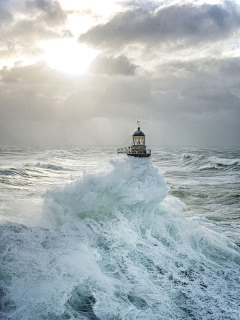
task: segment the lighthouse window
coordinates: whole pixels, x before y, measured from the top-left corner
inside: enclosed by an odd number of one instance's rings
[[[144,137],[135,136],[133,140],[135,146],[136,145],[144,145],[145,140]]]

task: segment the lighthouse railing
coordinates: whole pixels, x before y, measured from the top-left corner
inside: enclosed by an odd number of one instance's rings
[[[119,153],[128,153],[130,148],[129,147],[125,147],[123,148],[118,148],[117,151]]]
[[[151,151],[150,149],[146,149],[146,151],[140,150],[134,150],[130,147],[126,147],[122,148],[118,148],[117,151],[118,153],[135,154],[147,154],[151,155]]]

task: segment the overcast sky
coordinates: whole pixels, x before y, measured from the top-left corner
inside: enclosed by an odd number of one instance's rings
[[[240,1],[182,1],[160,0],[156,1],[96,0],[81,1],[73,0],[0,0],[0,145],[39,145],[80,145],[97,144],[104,145],[121,144],[136,130],[136,121],[141,120],[141,128],[145,132],[148,145],[240,146]]]

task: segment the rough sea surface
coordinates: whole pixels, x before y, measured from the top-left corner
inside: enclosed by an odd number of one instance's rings
[[[0,153],[0,279],[1,319],[22,320],[78,319],[125,320],[135,319],[150,320],[240,320],[240,150],[152,147],[152,157],[148,159],[129,158],[122,155],[116,155],[115,147],[103,148],[90,148],[34,149],[1,148]]]

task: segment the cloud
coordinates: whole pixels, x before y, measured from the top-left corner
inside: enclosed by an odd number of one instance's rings
[[[57,1],[33,0],[35,1],[8,1],[4,3],[4,11],[0,11],[0,15],[4,17],[4,26],[0,30],[0,57],[5,59],[16,58],[19,60],[23,57],[35,57],[41,55],[42,51],[38,48],[39,41],[65,37],[71,37],[71,32],[66,28],[67,18],[67,12],[65,12]]]
[[[78,121],[82,119],[101,116],[106,117],[113,117],[120,114],[123,116],[127,114],[126,111],[129,106],[139,108],[148,102],[151,94],[149,83],[146,79],[121,76],[112,78],[111,76],[100,75],[86,76],[70,76],[52,69],[45,62],[40,62],[36,64],[28,66],[20,66],[12,68],[3,68],[0,72],[1,79],[0,83],[1,89],[0,97],[1,115],[10,119],[16,117],[38,119],[44,119],[51,118],[53,113],[58,120],[61,120]]]
[[[121,55],[117,57],[100,55],[93,62],[91,67],[91,71],[97,74],[118,75],[134,75],[137,67],[134,63],[133,65],[126,56]]]
[[[41,61],[35,64],[24,66],[16,66],[12,68],[6,68],[6,67],[1,70],[0,71],[1,81],[4,83],[17,83],[25,85],[30,84],[34,84],[34,83],[39,85],[51,82],[54,83],[54,81],[58,81],[61,76],[61,74],[57,71],[49,68],[47,64],[43,61]]]
[[[144,10],[140,8],[119,13],[113,17],[110,21],[105,24],[96,26],[89,30],[84,34],[80,35],[79,41],[88,43],[104,49],[108,48],[117,49],[124,47],[130,44],[140,44],[153,47],[158,46],[162,46],[168,43],[172,48],[184,46],[191,46],[202,43],[214,42],[225,39],[239,30],[240,24],[240,20],[239,7],[233,2],[225,2],[221,4],[197,4],[191,3],[161,6],[153,12]]]
[[[0,2],[0,26],[1,26],[6,23],[12,20],[13,18],[12,14],[7,10],[7,7],[5,2]]]
[[[180,113],[184,114],[191,113],[199,114],[223,110],[231,112],[239,109],[239,99],[240,79],[230,71],[233,67],[240,64],[240,59],[234,59],[200,61],[171,63],[159,66],[158,75],[153,78],[151,75],[126,77],[122,74],[103,74],[75,77],[64,74],[50,68],[46,63],[42,62],[28,66],[20,66],[9,69],[5,68],[0,71],[2,91],[1,99],[5,96],[3,106],[15,105],[18,99],[12,100],[19,95],[19,99],[24,96],[23,103],[29,95],[32,100],[32,110],[28,110],[29,114],[34,114],[34,104],[38,109],[42,105],[47,106],[46,117],[51,116],[50,109],[57,110],[58,119],[67,117],[70,122],[102,116],[111,118],[117,116],[130,117],[139,112],[147,118],[153,118],[158,114],[164,113],[170,116]],[[5,104],[7,96],[9,101]],[[26,103],[30,105],[30,99]]]
[[[126,120],[126,116],[135,120],[136,113],[146,105],[150,98],[150,88],[148,82],[143,79],[133,79],[133,77],[118,76],[117,78],[105,75],[93,76],[70,76],[51,69],[43,62],[28,66],[20,66],[9,69],[5,68],[0,72],[1,79],[0,84],[1,88],[0,95],[0,143],[19,144],[48,144],[52,141],[54,144],[69,143],[76,143],[79,139],[84,143],[93,143],[97,140],[102,141],[103,138],[108,144],[110,137],[114,142],[114,134],[108,137],[109,133],[107,127],[103,130],[99,129],[95,129],[96,136],[89,132],[89,128],[90,124],[98,123],[98,119],[106,119],[107,124],[110,120],[114,124],[117,119],[121,118]],[[105,138],[102,137],[102,131],[105,131]],[[75,132],[74,136],[70,133]],[[84,142],[80,139],[84,138]]]
[[[97,25],[82,35],[80,39],[102,48],[103,52],[92,62],[90,73],[79,76],[67,75],[51,68],[43,61],[26,66],[23,56],[40,56],[38,45],[40,40],[73,36],[68,29],[67,18],[68,14],[57,2],[40,0],[21,2],[15,1],[5,2],[4,10],[6,18],[0,31],[0,38],[5,39],[2,45],[2,56],[11,57],[19,62],[13,66],[0,70],[0,143],[17,143],[46,144],[52,141],[54,144],[77,143],[113,143],[129,138],[123,132],[131,133],[137,119],[141,119],[146,125],[149,138],[153,144],[169,143],[182,144],[190,143],[217,144],[239,144],[240,92],[240,61],[238,48],[233,53],[229,44],[238,31],[239,25],[238,7],[235,3],[227,2],[217,5],[175,2],[155,9],[154,5],[149,7],[145,0],[128,4],[131,9],[116,15],[104,25]],[[227,43],[229,55],[222,52],[223,44]],[[213,42],[217,44],[213,52]]]
[[[25,2],[26,8],[26,12],[31,14],[37,17],[36,21],[37,20],[40,20],[45,22],[48,26],[56,26],[64,24],[67,20],[67,14],[61,7],[58,1],[44,0],[35,0],[33,1],[27,1]]]
[[[239,140],[239,120],[240,115],[239,100],[240,80],[230,70],[240,63],[238,59],[227,60],[200,61],[171,63],[159,66],[159,77],[133,75],[129,77],[122,75],[91,74],[77,77],[68,75],[52,70],[43,62],[28,66],[19,66],[1,71],[0,112],[0,142],[17,143],[46,144],[50,142],[54,144],[73,143],[94,143],[104,141],[104,143],[114,143],[128,138],[126,128],[132,128],[135,124],[135,120],[139,118],[146,124],[148,135],[152,137],[152,144],[167,143],[183,144],[188,143],[218,143],[237,144]],[[94,126],[94,132],[90,130]]]
[[[65,102],[65,108],[68,112],[67,118],[71,121],[79,121],[96,117],[106,117],[111,119],[120,117],[125,118],[135,118],[137,112],[144,112],[144,109],[151,100],[151,89],[147,80],[140,78],[117,78],[113,79],[108,77],[104,77],[100,76],[100,77],[91,78],[83,84],[81,88],[75,93],[68,97]]]

